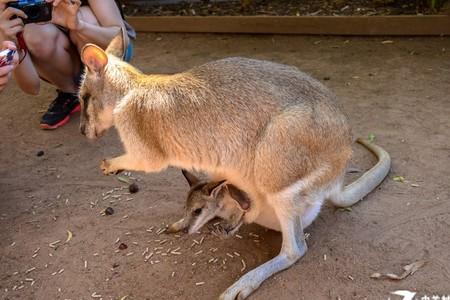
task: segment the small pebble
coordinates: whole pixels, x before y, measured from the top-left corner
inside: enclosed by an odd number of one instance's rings
[[[128,248],[128,247],[125,243],[121,243],[119,246],[120,251],[121,250],[124,250]]]
[[[323,80],[328,81],[331,79],[329,76],[325,76],[324,78],[323,76]]]
[[[114,209],[111,207],[107,207],[105,210],[105,214],[107,215],[111,215],[114,214]]]
[[[129,185],[129,192],[132,194],[137,193],[139,190],[139,188],[137,184],[135,183],[133,183]]]
[[[44,155],[44,151],[41,150],[37,152],[36,155],[38,157],[40,157]]]

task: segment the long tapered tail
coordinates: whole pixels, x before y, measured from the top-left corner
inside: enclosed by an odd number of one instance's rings
[[[389,154],[382,148],[374,144],[359,138],[356,141],[377,156],[378,160],[377,164],[370,169],[354,182],[344,187],[340,194],[330,199],[335,206],[346,207],[353,205],[359,201],[378,186],[388,174],[391,166],[391,159]]]

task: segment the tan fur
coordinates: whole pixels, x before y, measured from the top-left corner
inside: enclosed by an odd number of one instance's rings
[[[322,175],[310,182],[306,192],[327,184],[342,176],[351,154],[351,134],[346,119],[336,106],[333,96],[323,85],[294,68],[269,62],[237,58],[226,59],[210,63],[179,74],[171,75],[145,75],[110,54],[109,61],[102,75],[87,73],[80,91],[81,97],[88,92],[91,96],[90,103],[103,103],[104,107],[114,105],[114,122],[129,157],[111,161],[105,173],[125,169],[136,169],[144,171],[159,171],[170,165],[186,168],[196,168],[229,180],[250,193],[258,196],[279,191],[304,178],[320,167],[326,168]],[[101,134],[104,128],[87,122],[91,131],[86,131],[88,138]],[[90,115],[100,115],[100,110]]]
[[[196,232],[207,222],[198,222],[197,219],[210,220],[217,217],[222,219],[221,228],[220,232],[226,235],[234,234],[242,223],[244,217],[246,212],[251,209],[252,204],[252,200],[245,196],[245,191],[239,191],[233,195],[227,187],[230,186],[225,183],[222,188],[223,192],[212,197],[209,192],[208,186],[217,186],[218,183],[204,179],[203,180],[194,174],[183,169],[183,174],[191,187],[187,195],[185,209],[183,218],[169,226],[169,232],[177,232],[187,228],[189,232]],[[304,228],[308,227],[316,217],[320,209],[322,203],[314,200],[314,198],[303,197],[303,201],[298,206],[299,215]],[[276,217],[272,208],[268,205],[261,208],[261,212],[253,222],[274,230],[280,230],[280,226],[279,221]],[[378,164],[385,163],[385,151],[373,143],[358,139],[357,142],[376,155],[378,160]],[[345,190],[361,181],[363,177],[369,175],[366,172],[362,177],[346,186]],[[347,168],[347,173],[351,172],[351,168]],[[341,204],[334,202],[335,205]],[[241,201],[238,200],[241,195]]]
[[[119,35],[107,49],[108,62],[99,72],[96,68],[99,62],[86,61],[88,68],[80,90],[83,107],[81,125],[82,130],[90,139],[99,136],[106,129],[109,119],[105,112],[113,108],[112,119],[125,148],[125,155],[102,162],[102,169],[105,174],[113,173],[123,169],[156,172],[171,166],[205,171],[215,179],[225,179],[247,193],[253,201],[251,210],[245,215],[246,222],[253,222],[266,213],[274,215],[283,234],[282,253],[271,261],[245,275],[222,295],[222,299],[233,299],[238,296],[244,298],[272,274],[288,267],[305,253],[306,245],[302,236],[302,225],[297,218],[303,210],[318,203],[319,208],[324,199],[342,191],[342,181],[351,153],[351,132],[346,118],[335,103],[335,97],[325,86],[293,67],[265,61],[241,58],[229,58],[211,62],[175,75],[146,75],[116,57],[124,47]],[[87,106],[83,99],[90,95]],[[82,53],[89,53],[89,44]]]

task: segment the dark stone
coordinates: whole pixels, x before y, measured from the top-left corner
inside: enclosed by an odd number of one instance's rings
[[[133,183],[129,185],[129,192],[132,194],[137,193],[139,190],[139,186],[135,183]]]
[[[114,209],[111,207],[107,207],[105,210],[105,214],[107,215],[111,215],[114,214]]]

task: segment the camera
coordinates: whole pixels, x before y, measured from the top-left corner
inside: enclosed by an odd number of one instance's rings
[[[20,0],[16,1],[7,3],[7,6],[19,9],[23,11],[29,18],[23,19],[24,24],[32,23],[45,22],[49,22],[52,18],[52,3],[48,3],[44,0]]]

